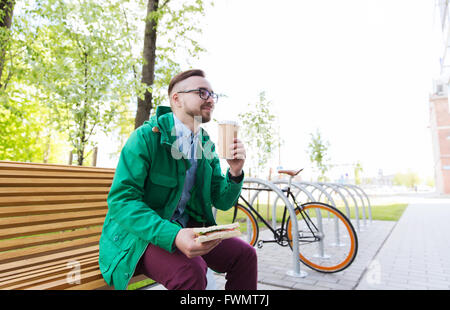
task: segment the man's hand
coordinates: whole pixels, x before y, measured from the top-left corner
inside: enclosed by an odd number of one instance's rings
[[[233,176],[239,176],[242,174],[242,170],[245,162],[246,154],[245,148],[243,143],[239,139],[235,138],[234,143],[230,145],[230,147],[232,151],[233,159],[227,159],[227,163],[229,164],[230,168],[230,174]]]
[[[179,231],[175,239],[175,244],[178,249],[189,258],[192,258],[206,254],[209,252],[221,242],[221,239],[212,240],[207,242],[201,243],[195,241],[196,235],[192,228],[184,228]]]

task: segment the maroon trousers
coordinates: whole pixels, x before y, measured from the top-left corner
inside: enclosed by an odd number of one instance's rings
[[[149,244],[137,266],[137,271],[141,272],[170,290],[204,290],[207,284],[206,273],[208,267],[217,272],[226,273],[226,281],[225,290],[257,290],[257,257],[255,249],[246,242],[238,238],[232,238],[224,240],[212,250],[208,254],[190,259],[177,249],[173,254],[152,244]]]

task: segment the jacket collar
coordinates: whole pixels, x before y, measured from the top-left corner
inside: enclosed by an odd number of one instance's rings
[[[161,143],[172,145],[172,143],[176,141],[176,130],[174,125],[174,121],[173,114],[171,107],[167,106],[158,106],[156,112],[156,116],[154,116],[148,121],[145,123],[149,122],[151,126],[157,126],[161,134]],[[200,128],[201,132],[199,133],[201,136],[202,145],[210,140],[209,135],[203,128]]]
[[[156,115],[150,118],[150,120],[145,122],[146,123],[153,127],[157,127],[161,134],[161,138],[160,143],[166,145],[170,148],[176,145],[175,142],[177,138],[174,123],[173,113],[171,107],[167,106],[158,106],[156,110]],[[201,141],[202,147],[210,140],[209,134],[202,128],[200,128]],[[179,149],[175,148],[175,153]]]

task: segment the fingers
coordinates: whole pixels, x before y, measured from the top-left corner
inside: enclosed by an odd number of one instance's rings
[[[198,243],[194,241],[194,243],[185,254],[188,258],[191,258],[204,255],[208,253],[218,245],[221,241],[221,239],[215,239],[217,240],[213,240],[202,243]]]
[[[239,139],[235,138],[234,141],[234,143],[230,145],[230,149],[232,153],[233,159],[245,159],[246,157],[246,153],[244,145]]]

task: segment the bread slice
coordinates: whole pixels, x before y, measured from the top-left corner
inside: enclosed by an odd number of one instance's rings
[[[212,240],[219,239],[227,239],[233,237],[239,236],[242,234],[239,230],[239,223],[231,223],[233,224],[221,225],[217,225],[208,227],[194,228],[194,232],[199,235],[196,239],[196,241],[201,243]]]

